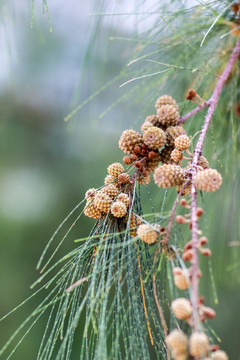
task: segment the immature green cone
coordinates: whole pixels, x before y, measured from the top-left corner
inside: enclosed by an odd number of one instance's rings
[[[184,173],[183,169],[179,166],[177,165],[165,164],[161,166],[160,166],[155,170],[154,175],[154,180],[155,182],[159,187],[168,188],[176,186],[182,184],[182,183],[184,179]]]
[[[118,218],[121,218],[127,214],[127,209],[124,203],[120,201],[115,201],[111,206],[111,211],[112,215]]]
[[[109,210],[112,203],[112,199],[107,194],[100,192],[95,196],[94,201],[94,203],[97,208],[105,213],[107,213]]]
[[[95,204],[93,200],[88,198],[87,203],[84,209],[84,213],[86,217],[97,219],[101,217],[101,210],[98,209]]]
[[[209,342],[208,338],[206,334],[202,332],[194,332],[190,337],[189,342],[190,354],[195,357],[199,358],[203,358],[207,355],[209,346]]]
[[[182,126],[171,126],[166,129],[167,144],[173,146],[176,138],[181,135],[186,135],[186,131],[184,130]]]
[[[109,176],[110,174],[113,178],[117,178],[119,174],[123,173],[124,172],[124,168],[122,164],[120,163],[114,163],[110,165],[109,164],[107,171],[108,169]]]
[[[159,235],[160,226],[159,225],[155,225],[152,227],[146,224],[143,224],[139,226],[137,230],[137,234],[142,241],[148,244],[151,244],[156,243]]]
[[[196,188],[202,191],[209,192],[213,192],[219,189],[220,186],[222,182],[222,178],[220,173],[215,169],[213,169],[209,168],[202,171],[198,171],[194,178],[194,181]]]
[[[158,111],[158,109],[164,105],[170,105],[174,106],[178,111],[178,106],[176,100],[171,97],[172,96],[166,95],[162,95],[164,96],[159,97],[156,102],[155,105],[156,110]]]
[[[160,148],[165,145],[166,141],[166,137],[165,132],[157,127],[151,127],[145,131],[143,135],[143,140],[146,145],[151,149],[156,150],[159,148]]]
[[[129,154],[133,154],[134,152],[134,148],[135,146],[139,146],[143,143],[142,136],[141,134],[134,130],[130,129],[124,131],[123,132],[119,141],[119,148],[125,153]]]
[[[168,126],[172,126],[177,124],[179,122],[180,116],[178,110],[172,105],[163,105],[158,109],[157,114],[160,124]]]

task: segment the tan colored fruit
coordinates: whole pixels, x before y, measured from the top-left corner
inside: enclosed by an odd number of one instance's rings
[[[155,105],[156,110],[158,111],[158,109],[164,105],[170,105],[174,106],[178,111],[178,106],[176,100],[171,97],[172,96],[166,95],[162,95],[164,96],[159,97],[156,102]]]
[[[156,184],[160,187],[167,188],[173,187],[179,185],[183,182],[184,178],[184,174],[183,169],[179,166],[178,165],[165,164],[161,166],[160,166],[155,170],[154,175],[154,180]]]
[[[159,120],[157,116],[155,115],[149,115],[151,116],[147,116],[145,120],[145,122],[151,123],[152,125],[153,126],[157,126],[157,128],[159,124]]]
[[[135,146],[139,146],[143,143],[142,136],[141,134],[134,130],[130,129],[128,129],[123,132],[119,141],[119,148],[125,153],[129,154],[133,154],[134,152],[134,148]]]
[[[191,143],[191,142],[188,136],[186,135],[181,135],[179,136],[178,136],[175,140],[174,144],[175,148],[182,151],[188,149]]]
[[[112,215],[118,218],[121,218],[127,214],[127,208],[123,202],[119,201],[115,201],[111,206],[111,211]]]
[[[189,183],[184,189],[181,194],[181,196],[184,196],[191,193],[191,183]],[[178,193],[181,191],[184,185],[184,183],[182,184],[177,186],[176,189]]]
[[[172,126],[176,125],[179,121],[180,117],[178,110],[172,105],[163,105],[157,110],[157,114],[160,124],[168,126]]]
[[[119,191],[117,187],[113,184],[108,184],[108,185],[102,188],[101,191],[103,193],[107,194],[109,197],[114,198],[118,195]]]
[[[175,147],[166,145],[160,152],[160,161],[164,164],[174,164],[174,162],[171,158],[171,154],[174,149],[174,148]]]
[[[119,201],[123,203],[124,203],[124,204],[128,209],[129,203],[130,200],[128,195],[124,193],[120,193],[117,198],[117,201]]]
[[[191,355],[198,358],[204,357],[208,354],[209,342],[208,338],[206,334],[202,332],[193,332],[189,340],[189,344],[190,352]]]
[[[124,172],[124,168],[122,164],[120,163],[114,163],[110,165],[109,165],[107,170],[108,170],[109,175],[111,175],[114,179],[118,177],[118,175]]]
[[[215,169],[210,169],[210,168],[202,171],[198,171],[194,178],[194,182],[197,189],[207,192],[213,192],[219,189],[220,186],[222,182],[222,178],[220,173]]]
[[[166,338],[166,342],[168,347],[176,353],[183,354],[187,352],[188,343],[188,339],[186,335],[181,331],[177,329],[174,329]]]
[[[183,156],[182,152],[180,150],[176,149],[174,149],[171,154],[171,159],[176,162],[178,162],[182,160]]]
[[[139,172],[137,177],[137,181],[138,181],[140,185],[147,185],[150,183],[151,177],[150,179],[150,174],[143,175],[141,172]]]
[[[177,287],[182,290],[184,290],[188,289],[190,284],[189,283],[188,272],[187,268],[186,270],[181,269],[181,273],[177,274],[174,275],[174,282],[176,286]]]
[[[211,355],[211,359],[214,360],[228,360],[228,356],[227,355],[224,351],[220,350],[218,350],[214,352]]]
[[[85,194],[85,199],[92,199],[94,198],[96,193],[96,189],[94,188],[90,188],[90,190],[89,188]]]
[[[118,183],[121,184],[126,184],[130,182],[130,176],[126,173],[122,173],[118,175]]]
[[[175,139],[181,135],[186,135],[186,131],[184,130],[182,126],[171,126],[166,129],[166,133],[167,143],[169,145],[174,146]]]
[[[146,224],[143,224],[138,227],[137,232],[138,235],[141,240],[148,244],[151,244],[156,243],[159,235],[160,227],[159,225],[154,225],[153,227]]]
[[[159,148],[160,148],[165,145],[166,141],[166,137],[165,132],[161,129],[157,127],[151,127],[145,131],[143,135],[143,140],[146,145],[151,149],[156,150]]]
[[[105,177],[104,184],[106,185],[111,183],[114,182],[114,178],[110,175],[108,175]]]
[[[94,201],[94,203],[97,208],[105,213],[107,213],[109,210],[112,203],[112,199],[106,194],[102,192],[100,192],[95,196]]]
[[[176,317],[177,318],[181,320],[185,320],[189,318],[191,316],[192,312],[192,307],[189,300],[188,300],[184,298],[178,298],[173,301],[171,306],[173,312]]]
[[[93,200],[92,199],[88,199],[90,200],[87,200],[87,203],[84,209],[84,212],[85,216],[90,217],[88,218],[93,218],[97,219],[101,217],[101,212],[96,206]]]
[[[159,152],[156,152],[155,158],[151,159],[148,158],[145,166],[146,170],[150,172],[154,171],[158,166],[160,161],[161,157]]]
[[[150,128],[154,126],[153,125],[150,121],[146,121],[141,125],[141,129],[142,133],[143,133]]]

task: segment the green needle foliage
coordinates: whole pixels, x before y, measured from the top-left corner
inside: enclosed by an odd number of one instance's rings
[[[2,320],[41,293],[45,293],[45,298],[19,327],[0,351],[0,357],[8,359],[17,352],[18,347],[41,317],[48,318],[37,355],[36,360],[60,360],[75,359],[90,360],[125,359],[134,360],[167,359],[167,354],[164,331],[180,326],[185,332],[190,333],[190,326],[176,319],[170,308],[171,301],[182,294],[174,285],[172,270],[175,266],[186,267],[178,253],[189,239],[188,233],[174,222],[170,237],[171,254],[162,252],[160,243],[150,246],[145,244],[136,236],[131,236],[130,220],[126,223],[118,219],[113,222],[110,214],[96,221],[89,236],[76,241],[76,247],[61,259],[57,259],[58,250],[82,215],[85,203],[83,199],[57,229],[43,253],[38,265],[42,275],[32,286],[35,292],[25,301],[0,320]],[[139,113],[134,120],[129,119],[129,127],[140,125],[144,116],[153,112],[155,99],[162,94],[171,94],[179,103],[181,116],[197,106],[184,98],[188,88],[194,88],[205,101],[209,99],[234,47],[236,40],[232,30],[235,15],[231,9],[232,1],[198,1],[194,3],[174,0],[166,3],[158,1],[146,10],[147,1],[140,3],[135,14],[111,14],[105,13],[93,14],[98,17],[116,15],[120,17],[136,16],[140,24],[146,22],[145,30],[128,38],[111,36],[110,41],[132,43],[132,52],[128,65],[118,74],[94,94],[79,104],[64,120],[70,121],[88,102],[114,84],[121,85],[122,93],[118,99],[100,114],[100,119],[120,103],[122,112],[126,104],[139,104]],[[239,114],[235,111],[239,100],[239,67],[235,66],[221,95],[211,128],[207,136],[203,154],[221,170],[226,186],[234,185],[234,194],[238,193],[239,180]],[[240,251],[226,250],[223,244],[225,235],[234,242],[238,231],[235,221],[240,216],[235,196],[231,199],[217,199],[212,196],[210,201],[204,195],[200,201],[205,213],[201,227],[212,242],[212,253],[225,253],[229,259],[236,257],[229,272],[235,280],[234,273],[240,271],[236,253]],[[169,190],[157,189],[151,185],[141,186],[135,181],[130,212],[142,218],[144,222],[167,226],[176,192]],[[226,234],[214,234],[207,219],[211,209],[215,209],[216,216],[221,216],[220,209],[234,206],[234,215],[228,220]],[[203,110],[185,123],[185,128],[192,138],[192,151],[196,143],[207,110]],[[209,260],[209,266],[204,269],[203,274],[209,277],[212,298],[217,302],[217,296],[214,277],[218,277]],[[156,277],[156,289],[166,323],[165,330],[154,295],[153,273]],[[213,343],[219,340],[208,322],[204,328]],[[51,31],[51,23],[46,0],[42,7],[47,14]],[[32,25],[34,17],[34,1],[32,1]],[[213,257],[214,269],[218,267]],[[160,253],[155,262],[154,255]]]

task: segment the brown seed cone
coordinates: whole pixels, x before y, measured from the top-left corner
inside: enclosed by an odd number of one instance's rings
[[[171,97],[172,96],[166,95],[162,95],[164,96],[159,97],[156,102],[155,105],[156,110],[158,111],[159,108],[164,105],[170,105],[174,106],[178,111],[178,106],[176,100]]]
[[[107,213],[109,210],[112,203],[112,199],[106,194],[102,192],[100,192],[95,196],[94,201],[94,203],[97,208],[105,213]]]
[[[177,162],[181,161],[183,157],[183,153],[179,150],[178,149],[174,149],[171,154],[171,159],[176,162]]]
[[[114,163],[110,165],[109,165],[107,170],[108,170],[109,175],[111,175],[114,179],[118,177],[118,175],[124,172],[124,168],[122,164],[120,163]]]
[[[156,242],[158,238],[160,230],[160,226],[158,225],[154,225],[154,227],[152,227],[146,224],[143,224],[138,227],[137,232],[138,235],[141,240],[148,244],[152,244]]]
[[[85,199],[89,200],[87,199],[92,199],[94,198],[96,193],[96,189],[94,188],[90,188],[90,190],[89,188],[85,194]]]
[[[187,336],[181,331],[177,329],[174,329],[166,338],[166,342],[168,347],[173,351],[176,353],[185,353],[187,352],[188,340]]]
[[[175,140],[174,144],[175,148],[182,151],[188,149],[191,143],[191,142],[188,136],[186,135],[181,135],[179,136],[178,136]]]
[[[166,129],[167,144],[173,146],[176,138],[181,135],[186,135],[186,131],[184,130],[182,126],[171,126]]]
[[[190,337],[189,342],[190,354],[195,357],[199,358],[204,357],[207,355],[209,346],[209,342],[208,338],[206,334],[202,332],[194,332]]]
[[[213,192],[219,189],[220,186],[222,182],[222,178],[220,173],[215,169],[213,169],[209,168],[202,171],[198,171],[194,178],[194,182],[197,189],[207,192]]]
[[[142,136],[141,134],[134,130],[130,129],[128,129],[123,132],[119,141],[119,148],[125,153],[129,154],[133,154],[134,152],[134,148],[135,146],[139,146],[143,143]]]
[[[114,198],[118,195],[119,191],[117,187],[113,184],[108,184],[108,185],[102,188],[101,191],[103,193],[107,194],[109,197]]]
[[[126,173],[122,173],[118,175],[118,183],[121,184],[128,184],[130,181],[130,176]]]
[[[150,179],[150,175],[149,173],[145,175],[144,175],[140,172],[138,172],[137,178],[137,182],[138,181],[140,185],[146,185],[150,183],[151,177]]]
[[[172,105],[163,105],[157,110],[157,114],[160,124],[168,126],[172,126],[176,125],[179,121],[180,117],[178,110]]]
[[[123,202],[119,201],[116,201],[112,203],[111,207],[111,211],[112,215],[118,218],[121,218],[127,214],[127,208]]]
[[[174,149],[174,148],[175,147],[166,145],[160,152],[160,161],[164,164],[174,164],[174,162],[171,158],[171,154]]]
[[[189,183],[184,189],[181,194],[181,196],[183,196],[187,195],[191,193],[191,183]],[[179,184],[176,188],[178,194],[182,189],[184,185],[184,183],[180,185]]]
[[[119,201],[123,203],[124,203],[124,204],[126,207],[127,209],[129,205],[129,202],[130,200],[128,195],[124,193],[120,193],[117,198],[117,201]]]
[[[211,355],[211,359],[214,360],[228,360],[228,356],[227,355],[224,351],[220,350],[218,350],[214,352]]]
[[[159,148],[160,148],[165,145],[166,141],[166,137],[165,132],[157,127],[151,127],[145,131],[143,135],[143,140],[146,145],[151,149],[156,150]]]
[[[151,122],[147,121],[146,121],[141,125],[141,129],[142,133],[143,133],[150,128],[154,126]]]
[[[155,158],[151,159],[148,158],[145,166],[146,171],[151,172],[153,171],[158,167],[161,157],[159,152],[156,152]]]
[[[177,318],[181,320],[185,320],[189,318],[191,316],[192,312],[192,307],[189,300],[188,300],[184,298],[177,298],[172,302],[171,307],[173,312],[176,317]]]
[[[160,166],[155,170],[154,175],[154,180],[156,184],[160,187],[167,188],[173,187],[181,184],[184,180],[184,174],[183,169],[179,166],[178,165],[164,164],[164,165]]]
[[[84,212],[85,216],[89,217],[90,218],[99,219],[101,216],[101,212],[96,206],[93,200],[92,199],[88,199],[90,200],[87,200],[86,207],[85,205]]]
[[[104,183],[106,185],[111,183],[115,180],[111,175],[107,175],[105,178]]]
[[[200,156],[198,161],[198,165],[202,167],[204,169],[208,169],[209,167],[209,163],[207,159],[203,156]]]

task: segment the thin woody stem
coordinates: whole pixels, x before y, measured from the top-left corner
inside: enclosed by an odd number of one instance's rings
[[[186,121],[188,119],[196,114],[200,111],[204,109],[205,108],[210,106],[210,100],[209,100],[205,102],[194,109],[192,110],[188,113],[182,117],[181,118],[180,117],[179,124],[184,124]]]
[[[212,119],[214,111],[217,105],[219,98],[221,92],[232,69],[234,65],[237,60],[240,53],[240,38],[236,44],[228,61],[224,70],[217,83],[213,93],[209,101],[210,105],[207,113],[205,119],[199,138],[194,151],[193,158],[191,173],[193,178],[197,172],[197,165],[199,157],[202,152],[203,145],[209,125]],[[198,250],[197,246],[198,242],[198,226],[196,213],[197,207],[197,194],[195,185],[192,180],[191,193],[191,212],[192,234],[193,257],[192,270],[192,300],[191,298],[193,309],[193,327],[195,331],[199,329],[198,302],[199,298],[198,281]]]

